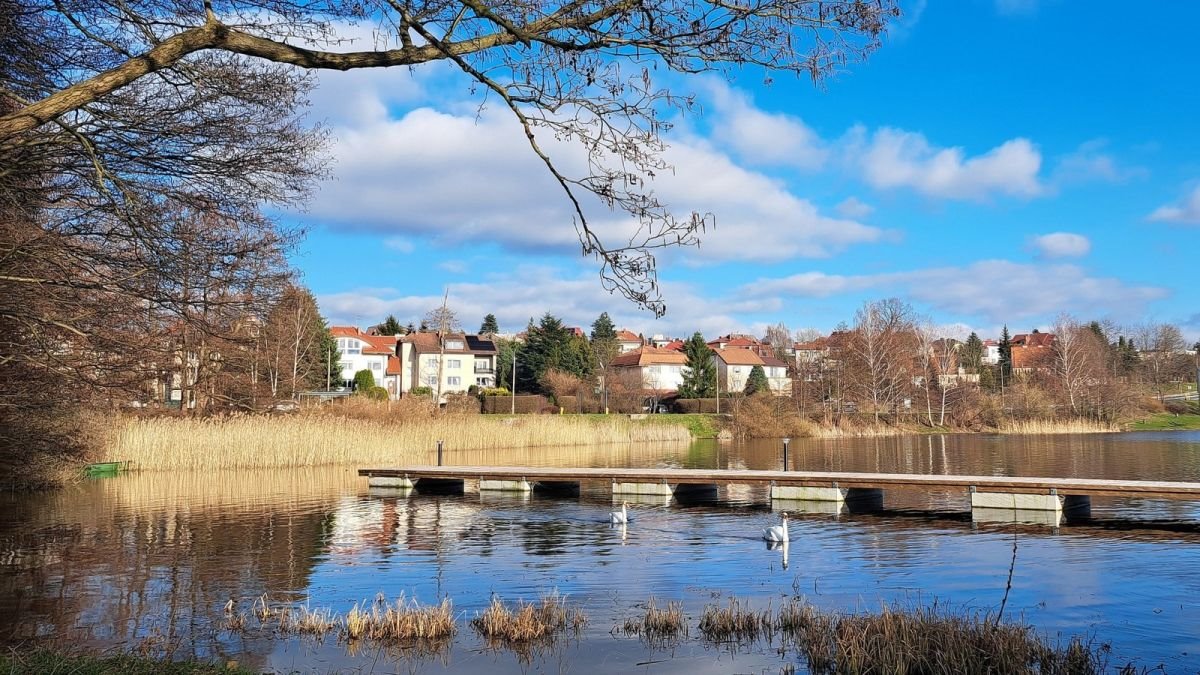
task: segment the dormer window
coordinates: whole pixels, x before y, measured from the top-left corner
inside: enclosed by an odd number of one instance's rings
[[[447,339],[445,342],[445,348],[448,349],[461,350],[464,348],[464,344],[462,340],[456,339]]]

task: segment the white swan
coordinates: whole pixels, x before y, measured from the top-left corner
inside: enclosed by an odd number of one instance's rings
[[[764,529],[762,535],[763,539],[770,542],[789,542],[788,525],[788,514],[784,511],[781,515],[781,524],[769,527]]]
[[[623,502],[620,511],[614,511],[610,513],[610,524],[624,524],[628,523],[627,502]]]

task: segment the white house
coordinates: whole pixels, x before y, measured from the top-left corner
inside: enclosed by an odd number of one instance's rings
[[[981,363],[989,365],[997,365],[1000,360],[999,343],[994,340],[985,340],[983,343],[983,352],[981,358]]]
[[[395,358],[397,351],[398,336],[377,336],[369,335],[352,326],[331,326],[330,331],[337,344],[338,357],[341,370],[340,378],[344,386],[351,386],[356,373],[362,370],[369,370],[375,378],[376,386],[387,387],[389,357]],[[394,384],[388,393],[394,397],[397,393]]]
[[[464,392],[473,386],[484,388],[496,386],[496,365],[497,351],[494,343],[491,339],[477,335],[459,334],[448,334],[441,338],[435,333],[411,333],[399,339],[400,392],[407,393],[417,387],[427,387],[437,392],[440,377],[442,394]]]
[[[660,394],[678,390],[683,381],[683,370],[686,364],[687,358],[683,353],[673,350],[647,346],[620,355],[613,359],[611,366],[616,370],[635,371],[640,374],[643,388]]]
[[[759,356],[762,361],[765,374],[772,392],[776,395],[787,396],[792,396],[792,381],[788,374],[788,367],[787,363],[771,355]]]
[[[626,329],[622,329],[616,332],[617,343],[619,350],[622,354],[634,351],[640,349],[643,345],[643,339],[638,335]]]

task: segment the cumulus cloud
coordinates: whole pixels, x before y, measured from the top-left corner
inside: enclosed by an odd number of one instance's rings
[[[830,153],[826,143],[798,117],[780,113],[767,112],[757,107],[746,93],[731,88],[722,81],[711,79],[706,80],[707,97],[720,122],[714,126],[712,137],[719,144],[730,149],[742,160],[752,164],[766,164],[787,165],[809,170],[819,169],[826,163]]]
[[[422,236],[444,245],[487,240],[517,251],[576,253],[579,249],[569,201],[528,146],[519,126],[508,113],[497,108],[457,113],[422,106],[398,118],[376,117],[336,128],[336,179],[324,184],[309,207],[309,216],[335,229],[367,230],[394,236]],[[879,241],[885,232],[850,219],[823,214],[813,203],[794,194],[780,181],[745,168],[702,138],[675,138],[663,156],[674,168],[653,179],[654,195],[678,210],[717,214],[717,228],[707,233],[698,255],[704,259],[777,261],[793,257],[827,257],[855,244]],[[637,230],[637,221],[581,194],[589,221],[607,242],[625,242]],[[566,174],[580,175],[586,168],[579,148],[549,139],[542,140]]]
[[[1073,233],[1057,232],[1034,237],[1030,243],[1040,257],[1047,258],[1079,257],[1087,255],[1091,250],[1091,241],[1085,236]]]
[[[1038,177],[1042,161],[1040,151],[1026,138],[1013,138],[981,155],[968,157],[961,147],[936,148],[920,133],[885,127],[877,130],[868,138],[865,128],[855,127],[847,136],[847,149],[850,160],[868,184],[879,189],[909,188],[929,197],[964,200],[985,200],[996,194],[1027,198],[1043,195],[1045,189]]]
[[[878,289],[920,302],[939,310],[967,316],[980,316],[997,323],[1017,319],[1054,315],[1063,311],[1102,311],[1112,316],[1132,318],[1140,316],[1149,302],[1166,297],[1169,291],[1160,287],[1129,285],[1116,278],[1092,276],[1082,267],[1067,264],[1045,265],[1022,264],[1004,260],[987,260],[960,267],[947,267],[872,275],[829,275],[821,273],[805,273],[778,279],[763,279],[743,289],[746,294],[790,297],[816,297]]]
[[[1164,222],[1193,225],[1200,225],[1200,184],[1198,184],[1179,202],[1162,206],[1153,211],[1147,218],[1152,221]]]
[[[487,313],[495,314],[503,332],[518,332],[550,310],[568,325],[579,326],[587,330],[600,313],[607,311],[616,324],[641,333],[686,336],[697,330],[711,335],[748,328],[750,324],[741,317],[746,314],[777,311],[782,308],[779,299],[746,297],[702,297],[690,284],[664,283],[664,294],[672,301],[668,316],[655,320],[651,314],[639,311],[622,299],[603,290],[594,274],[566,275],[551,267],[523,266],[508,274],[494,275],[483,281],[449,283],[448,288],[448,305],[454,309],[466,329],[471,331]],[[418,321],[426,312],[442,303],[442,295],[411,295],[397,289],[358,289],[319,295],[318,300],[323,313],[336,325],[346,324],[363,326],[393,313],[401,322]]]

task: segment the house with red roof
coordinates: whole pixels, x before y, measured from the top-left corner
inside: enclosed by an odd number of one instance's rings
[[[626,329],[621,329],[616,332],[616,339],[619,350],[622,353],[631,352],[641,348],[644,344],[643,337]]]
[[[419,332],[407,335],[399,339],[400,391],[406,393],[417,387],[428,387],[434,391],[440,390],[442,394],[466,392],[473,386],[487,388],[496,386],[496,369],[497,349],[493,340],[489,337],[472,334],[452,333],[441,335],[431,332]]]
[[[683,369],[686,365],[687,359],[683,352],[650,346],[646,346],[635,350],[621,354],[614,358],[611,364],[612,368],[618,372],[637,372],[644,389],[660,394],[677,391],[683,382]]]
[[[340,378],[342,386],[352,386],[356,372],[363,370],[369,370],[375,378],[376,385],[388,389],[390,396],[394,398],[399,395],[397,364],[388,362],[397,356],[397,346],[398,338],[394,336],[370,335],[353,326],[331,326],[330,331],[337,344],[339,365],[341,369]]]

